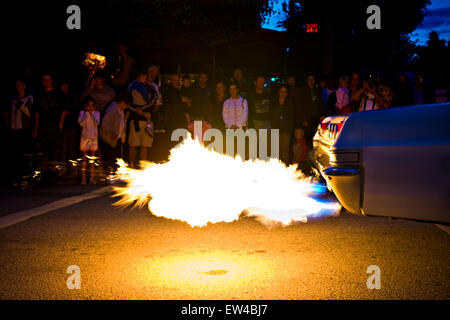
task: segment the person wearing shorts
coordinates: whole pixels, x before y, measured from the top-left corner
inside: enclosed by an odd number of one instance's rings
[[[81,182],[83,185],[87,185],[86,175],[88,158],[90,163],[90,171],[89,184],[95,184],[95,162],[93,157],[97,156],[98,146],[98,126],[100,122],[100,112],[96,110],[95,101],[92,97],[88,96],[83,99],[83,106],[84,110],[81,110],[78,117],[78,122],[81,127],[80,149],[83,154],[83,159],[81,171],[82,177]]]
[[[132,99],[132,106],[130,109],[130,121],[128,138],[129,150],[129,166],[133,168],[138,160],[147,160],[148,152],[152,145],[153,141],[153,137],[146,128],[152,126],[151,117],[151,111],[153,107],[157,105],[158,93],[153,87],[147,83],[149,77],[144,73],[140,73],[134,81],[130,85],[128,89]],[[139,148],[139,155],[136,154],[137,148]]]
[[[136,148],[140,148],[139,160],[147,160],[148,151],[151,147],[153,143],[153,137],[148,133],[146,129],[148,125],[151,125],[150,114],[149,112],[144,112],[140,107],[136,107],[136,112],[142,117],[146,120],[139,119],[136,124],[134,123],[130,123],[130,128],[129,132],[128,143],[130,147],[130,165],[133,166],[135,161],[136,153]]]

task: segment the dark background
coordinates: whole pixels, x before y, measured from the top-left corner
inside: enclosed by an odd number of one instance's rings
[[[3,10],[4,50],[6,56],[3,61],[8,77],[23,73],[26,69],[36,76],[43,71],[51,71],[57,76],[74,79],[78,85],[86,71],[81,64],[83,53],[89,50],[109,56],[114,55],[118,42],[128,44],[130,55],[137,60],[137,69],[144,68],[151,64],[160,64],[162,73],[180,72],[189,73],[208,71],[216,78],[227,78],[234,67],[239,66],[249,75],[282,76],[290,73],[302,77],[310,72],[323,76],[336,76],[356,70],[376,70],[380,72],[395,72],[404,71],[433,73],[449,70],[449,46],[435,34],[427,46],[417,46],[406,36],[413,31],[423,19],[428,0],[373,1],[363,0],[334,1],[320,0],[290,0],[285,7],[287,18],[283,23],[287,31],[281,32],[260,28],[261,24],[271,11],[269,0],[220,0],[216,1],[196,0],[153,0],[101,1],[74,0],[70,1],[14,1]],[[368,30],[366,26],[367,17],[366,8],[373,3],[379,5],[382,13],[382,30]],[[66,25],[66,9],[72,3],[81,7],[81,30],[67,30]],[[304,32],[306,23],[318,23],[318,32],[313,34]]]

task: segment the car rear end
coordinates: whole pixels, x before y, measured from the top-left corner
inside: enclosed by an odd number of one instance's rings
[[[332,189],[338,199],[344,208],[352,213],[361,214],[362,169],[361,158],[361,145],[357,136],[360,131],[357,125],[351,121],[350,115],[329,117],[320,123],[313,141],[313,160],[326,181],[329,188]],[[357,135],[348,136],[352,132]]]
[[[313,159],[320,172],[344,208],[352,213],[379,216],[402,218],[450,224],[450,132],[448,124],[450,120],[450,103],[442,104],[405,107],[354,113],[349,115],[329,117],[323,120],[319,126],[313,141],[314,150]]]

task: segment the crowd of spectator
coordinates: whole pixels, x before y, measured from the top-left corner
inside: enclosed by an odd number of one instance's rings
[[[139,71],[133,79],[129,78],[134,61],[122,48],[122,68],[114,79],[102,70],[97,71],[86,85],[84,92],[74,92],[68,81],[60,79],[58,87],[51,73],[41,73],[39,87],[32,92],[26,79],[22,76],[15,79],[15,91],[3,111],[10,149],[11,184],[15,186],[26,183],[23,179],[26,153],[40,154],[47,163],[57,163],[62,166],[63,173],[75,167],[70,164],[81,155],[81,184],[95,184],[95,159],[101,159],[101,165],[107,171],[114,170],[115,158],[125,158],[131,167],[139,166],[139,160],[149,159],[154,139],[159,139],[154,130],[155,124],[169,132],[178,128],[191,128],[193,121],[201,120],[207,128],[214,127],[222,130],[229,128],[280,129],[280,159],[286,163],[301,163],[307,159],[313,136],[319,122],[326,116],[426,103],[440,103],[449,101],[450,91],[444,74],[438,74],[432,83],[423,74],[416,74],[413,78],[405,74],[398,74],[393,81],[376,73],[363,74],[356,72],[336,78],[331,77],[318,79],[311,73],[300,84],[295,75],[289,75],[275,85],[263,75],[258,75],[250,80],[239,67],[232,71],[230,79],[211,82],[208,73],[201,72],[194,78],[189,75],[172,74],[161,81],[159,68],[155,66]]]

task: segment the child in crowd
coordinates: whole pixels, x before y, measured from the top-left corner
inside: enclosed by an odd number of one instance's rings
[[[87,164],[88,159],[90,163],[90,173],[89,184],[95,184],[95,178],[94,171],[95,167],[94,158],[97,154],[98,148],[98,126],[100,123],[100,112],[96,110],[95,101],[92,97],[88,96],[83,99],[82,103],[84,110],[81,110],[78,117],[78,122],[82,128],[80,142],[80,149],[83,154],[83,161],[81,170],[82,176],[81,184],[86,186],[87,182],[86,178]]]
[[[309,157],[310,150],[307,145],[306,140],[304,136],[304,128],[295,128],[294,133],[294,142],[292,146],[292,152],[293,156],[292,163],[297,164],[299,169],[307,176],[312,174],[312,169],[313,165],[312,161]]]
[[[299,164],[308,158],[309,149],[306,143],[306,140],[304,136],[304,129],[302,128],[295,128],[294,133],[294,142],[292,146],[293,161],[291,161],[295,164]]]

